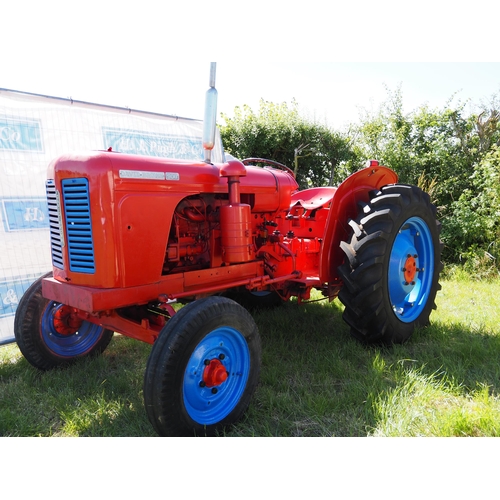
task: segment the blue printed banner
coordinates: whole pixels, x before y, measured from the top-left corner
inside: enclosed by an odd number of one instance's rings
[[[130,154],[191,160],[196,159],[203,159],[203,154],[202,141],[201,137],[195,137],[161,134],[153,134],[137,131],[107,128],[103,127],[103,136],[105,149],[111,148],[115,151]]]
[[[20,151],[43,152],[43,148],[40,123],[36,121],[30,121],[7,118],[0,117],[0,149],[16,151]]]
[[[35,275],[31,277],[24,277],[7,281],[0,282],[0,318],[6,317],[14,315],[20,300],[25,292],[29,287],[37,278]]]
[[[49,228],[49,221],[47,203],[45,198],[25,198],[21,199],[1,199],[2,215],[5,231],[9,232]]]

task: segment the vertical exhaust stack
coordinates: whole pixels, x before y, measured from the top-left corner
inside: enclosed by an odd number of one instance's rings
[[[210,66],[210,73],[209,88],[206,93],[204,122],[203,135],[203,147],[205,154],[205,163],[211,163],[211,152],[215,145],[216,126],[217,100],[218,94],[215,87],[216,67],[216,63],[212,62]]]

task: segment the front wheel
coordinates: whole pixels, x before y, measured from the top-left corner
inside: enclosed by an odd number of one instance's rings
[[[361,208],[360,215],[349,223],[353,231],[350,240],[340,244],[347,258],[339,270],[344,286],[338,297],[345,306],[343,318],[350,326],[352,335],[363,342],[388,344],[403,343],[412,335],[415,327],[428,325],[431,311],[435,308],[435,296],[440,287],[438,280],[443,266],[440,260],[442,245],[439,237],[441,226],[435,217],[436,211],[427,194],[415,186],[396,184],[383,187],[380,191],[371,193],[370,202]]]
[[[156,432],[162,436],[180,436],[211,435],[240,418],[247,408],[257,385],[260,372],[261,356],[260,336],[254,320],[242,306],[227,298],[215,296],[195,301],[185,306],[167,323],[153,346],[147,365],[144,382],[144,398],[147,415]]]
[[[73,309],[65,305],[47,299],[42,296],[42,279],[53,275],[49,272],[35,281],[24,294],[16,310],[14,325],[15,339],[21,352],[30,364],[41,370],[47,370],[70,364],[78,359],[88,356],[100,354],[106,349],[113,336],[113,332],[95,324],[82,320],[75,315]]]

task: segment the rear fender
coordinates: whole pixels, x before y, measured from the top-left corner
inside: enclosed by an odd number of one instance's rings
[[[343,262],[344,255],[340,247],[340,242],[345,240],[349,237],[350,231],[349,220],[357,217],[359,211],[358,202],[368,202],[370,190],[379,189],[385,185],[397,183],[398,178],[397,174],[389,168],[381,166],[370,166],[351,175],[339,186],[333,197],[325,229],[324,239],[320,256],[320,267],[319,271],[320,281],[332,285],[338,285],[341,281],[337,269]]]

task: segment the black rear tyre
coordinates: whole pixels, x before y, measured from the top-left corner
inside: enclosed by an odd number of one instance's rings
[[[398,184],[383,187],[380,191],[371,193],[371,199],[367,205],[361,207],[359,216],[348,223],[353,231],[349,241],[340,243],[347,258],[338,271],[344,283],[338,299],[346,306],[342,317],[351,326],[351,334],[362,342],[387,344],[402,343],[409,339],[416,327],[428,325],[431,311],[435,308],[435,296],[440,287],[438,280],[443,266],[440,261],[442,246],[439,236],[442,225],[436,220],[436,209],[431,203],[428,195],[416,186]]]
[[[242,416],[249,404],[259,379],[261,359],[261,344],[257,327],[252,317],[242,306],[227,298],[215,296],[195,301],[185,306],[170,319],[153,346],[147,365],[144,381],[144,398],[147,415],[156,432],[162,436],[176,436],[213,435],[226,426],[232,424]]]

